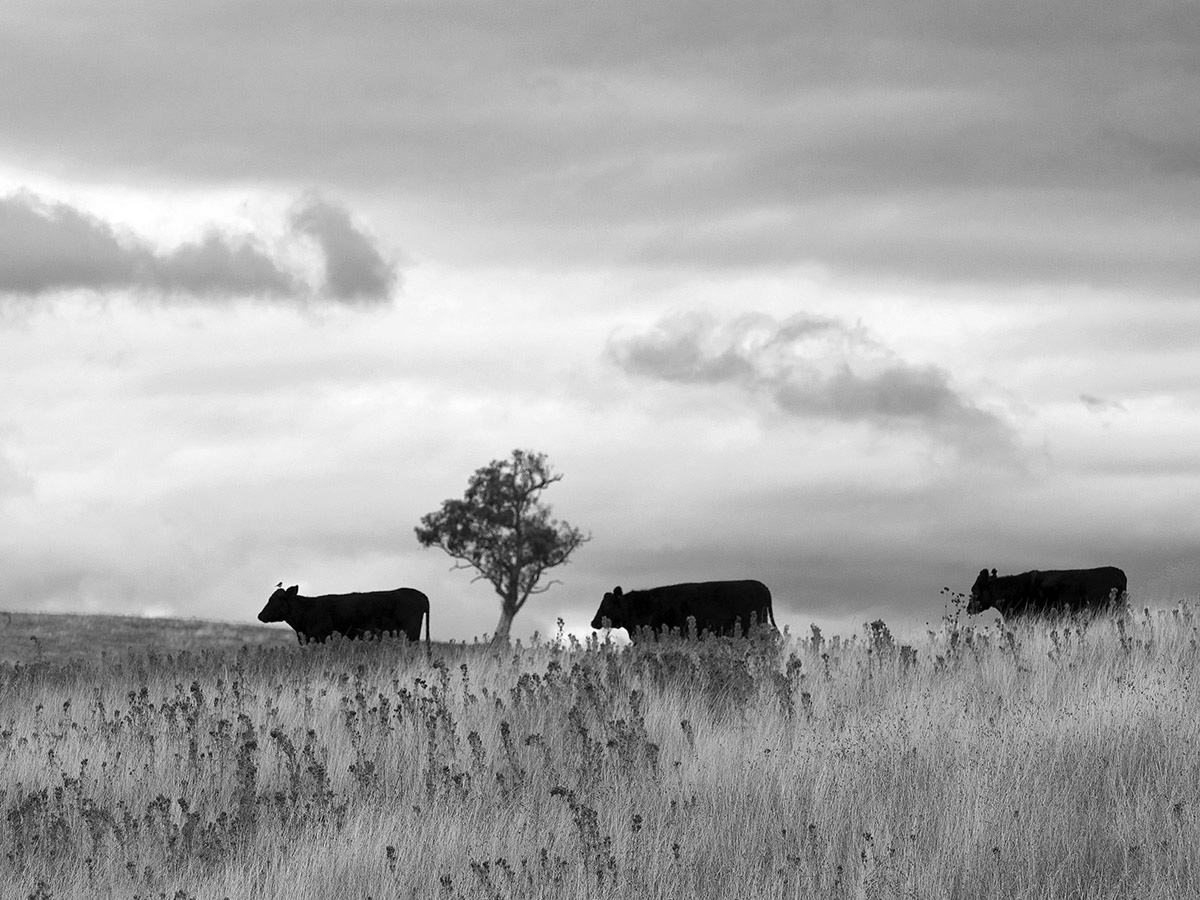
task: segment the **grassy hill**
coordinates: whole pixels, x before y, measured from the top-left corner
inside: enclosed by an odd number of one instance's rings
[[[99,637],[66,639],[71,625],[95,626],[86,616],[45,628],[41,661],[0,667],[0,885],[14,898],[337,900],[570,898],[946,900],[965,898],[1195,898],[1200,890],[1200,619],[1185,607],[1164,613],[1087,621],[1025,622],[1009,627],[964,627],[952,618],[912,647],[897,647],[884,627],[843,639],[670,641],[639,647],[550,642],[498,651],[482,646],[440,645],[431,658],[404,640],[297,647],[289,632],[248,627],[266,643],[164,654],[166,640],[106,624],[132,652],[61,666],[49,660],[54,639],[99,647]],[[173,623],[178,641],[208,623]]]
[[[235,650],[244,645],[270,647],[296,645],[295,633],[287,627],[220,622],[197,619],[146,618],[104,615],[51,614],[0,611],[0,662],[28,663],[40,660],[53,663],[64,663],[74,660],[98,660],[104,655],[119,657],[132,650],[150,650],[162,653],[210,650]]]

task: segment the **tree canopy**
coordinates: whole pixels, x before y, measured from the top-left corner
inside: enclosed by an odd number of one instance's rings
[[[552,471],[545,454],[517,448],[508,459],[494,460],[474,473],[462,499],[445,500],[439,510],[425,515],[415,530],[418,541],[425,547],[438,546],[458,562],[457,567],[476,569],[478,578],[489,581],[501,599],[501,616],[492,640],[507,642],[513,619],[532,594],[545,592],[555,582],[539,583],[547,570],[566,563],[575,550],[591,538],[575,527],[551,517],[551,508],[539,501],[542,493],[563,476]]]

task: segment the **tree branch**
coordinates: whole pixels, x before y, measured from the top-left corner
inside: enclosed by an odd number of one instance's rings
[[[446,500],[438,511],[424,515],[415,531],[419,542],[425,547],[436,546],[458,561],[453,568],[473,568],[479,573],[473,580],[488,580],[502,600],[502,610],[509,621],[525,604],[531,594],[544,592],[557,581],[538,586],[546,570],[566,563],[574,551],[591,538],[578,529],[550,517],[550,508],[538,502],[541,492],[564,477],[551,471],[544,454],[515,449],[508,460],[496,460],[473,473],[462,500]]]

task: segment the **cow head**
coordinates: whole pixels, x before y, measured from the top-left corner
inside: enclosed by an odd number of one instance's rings
[[[285,621],[293,606],[293,602],[297,596],[298,588],[296,584],[284,590],[281,582],[257,617],[263,623]]]
[[[992,593],[993,583],[997,576],[995,568],[989,573],[985,567],[979,574],[971,590],[969,601],[965,611],[969,614],[976,614],[989,607],[994,605]]]
[[[605,594],[599,607],[591,623],[592,629],[598,629],[606,627],[605,620],[607,620],[607,627],[616,628],[626,627],[626,621],[624,595],[620,586]]]

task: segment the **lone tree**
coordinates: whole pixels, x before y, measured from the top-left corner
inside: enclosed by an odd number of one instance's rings
[[[512,621],[530,595],[545,592],[554,582],[539,586],[538,582],[546,570],[566,563],[573,552],[591,538],[576,528],[550,517],[551,508],[538,501],[542,492],[563,477],[552,472],[544,453],[515,449],[510,459],[494,460],[474,473],[462,500],[445,500],[438,511],[424,515],[414,532],[423,547],[438,546],[458,562],[454,568],[474,568],[479,573],[475,580],[487,579],[501,598],[501,615],[492,640],[496,644],[508,642]]]

